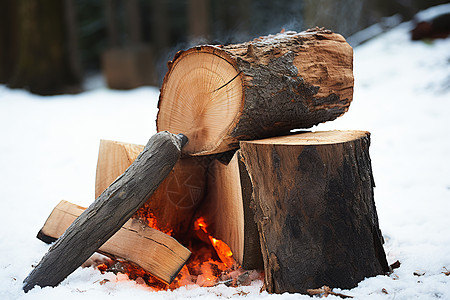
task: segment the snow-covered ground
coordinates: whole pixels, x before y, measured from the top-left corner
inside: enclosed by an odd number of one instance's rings
[[[450,39],[430,43],[409,41],[410,23],[404,23],[373,40],[356,48],[354,65],[355,81],[354,100],[347,114],[335,121],[317,126],[315,130],[344,129],[360,129],[372,132],[371,156],[376,184],[375,196],[381,228],[386,240],[385,248],[389,263],[399,260],[402,266],[391,275],[366,279],[352,290],[340,291],[359,299],[450,299],[450,277],[443,274],[450,264]],[[100,138],[144,144],[155,131],[156,106],[159,91],[155,88],[142,88],[131,91],[116,91],[100,88],[77,95],[39,97],[20,90],[12,90],[0,85],[0,299],[127,299],[141,297],[148,299],[200,298],[204,299],[235,298],[245,295],[250,299],[308,299],[308,296],[296,294],[272,295],[260,291],[261,282],[249,287],[229,288],[222,286],[211,288],[188,287],[169,292],[154,292],[127,279],[110,273],[103,274],[92,268],[78,269],[56,288],[35,288],[26,294],[21,290],[22,281],[47,250],[48,246],[34,237],[55,205],[62,199],[86,206],[93,202],[96,161]],[[105,278],[111,280],[105,284],[99,284]]]

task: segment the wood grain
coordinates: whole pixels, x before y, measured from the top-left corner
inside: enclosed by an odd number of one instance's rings
[[[208,225],[208,231],[214,237],[223,241],[229,246],[233,253],[233,257],[244,269],[262,269],[263,267],[258,231],[254,218],[254,213],[250,206],[252,191],[251,183],[244,165],[240,160],[240,154],[238,150],[229,162],[225,163],[216,159],[211,162],[208,170],[207,183],[208,189],[203,203],[199,208],[197,215],[203,217]]]
[[[153,227],[168,233],[179,241],[183,241],[191,226],[193,217],[198,207],[204,198],[206,187],[206,176],[209,160],[208,158],[200,157],[180,157],[180,158],[168,175],[155,191],[132,217],[147,221]],[[96,175],[95,193],[97,197],[119,176],[129,167],[145,146],[115,141],[101,140],[99,150]]]
[[[136,219],[130,219],[110,238],[96,251],[113,258],[125,260],[134,263],[165,283],[169,283],[173,280],[190,256],[191,252],[186,248],[171,237],[157,230],[150,227]],[[53,210],[38,234],[38,238],[48,243],[56,241],[86,208],[71,203],[67,201],[61,201]]]
[[[161,132],[151,137],[144,150],[127,170],[110,185],[70,226],[49,250],[39,263],[24,280],[23,290],[27,292],[37,285],[42,287],[49,286],[56,286],[84,262],[113,235],[117,232],[149,197],[170,172],[180,156],[182,144],[182,139],[168,132]]]

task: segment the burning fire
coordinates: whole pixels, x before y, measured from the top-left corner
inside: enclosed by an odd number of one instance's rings
[[[177,277],[170,285],[163,283],[142,269],[127,262],[121,261],[115,261],[109,266],[102,264],[97,267],[101,272],[111,271],[117,274],[121,273],[127,275],[129,279],[136,280],[137,283],[144,283],[157,290],[172,290],[182,286],[194,284],[199,286],[208,287],[223,283],[229,286],[233,286],[249,284],[253,280],[260,278],[261,274],[255,271],[247,271],[241,268],[238,263],[234,260],[232,251],[228,245],[224,242],[211,236],[207,230],[208,226],[203,217],[199,217],[194,223],[194,228],[197,238],[191,237],[185,243],[192,254],[186,265],[182,268]],[[160,230],[157,226],[156,218],[151,213],[147,212],[146,215],[138,215],[140,218],[145,220],[150,227]],[[164,233],[172,235],[172,230],[163,230]]]
[[[229,268],[233,267],[236,263],[232,256],[233,254],[230,248],[226,243],[211,236],[206,230],[207,226],[203,217],[199,217],[195,222],[194,225],[195,230],[199,230],[200,229],[206,234],[207,234],[210,241],[220,259],[225,266]]]
[[[142,208],[139,209],[136,213],[134,217],[139,219],[143,221],[150,227],[158,230],[168,235],[172,236],[173,232],[173,230],[172,229],[162,228],[162,227],[158,225],[157,219],[151,211],[147,208],[147,204],[145,203]]]

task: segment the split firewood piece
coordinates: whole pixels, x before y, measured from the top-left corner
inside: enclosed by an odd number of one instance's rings
[[[306,293],[308,288],[326,285],[333,288],[354,288],[363,278],[387,273],[389,269],[386,258],[373,195],[374,184],[369,153],[370,133],[362,131],[331,131],[327,132],[311,132],[253,141],[241,142],[241,152],[253,186],[253,197],[256,209],[255,217],[257,221],[264,263],[266,289],[272,293],[296,292]]]
[[[233,258],[245,269],[254,269],[263,270],[263,264],[259,240],[258,230],[254,218],[254,214],[253,210],[250,206],[252,191],[252,186],[245,167],[243,163],[240,159],[240,154],[238,150],[228,163],[215,159],[210,163],[207,176],[207,182],[208,190],[203,203],[199,208],[197,215],[203,217],[208,227],[208,231],[216,238],[225,242],[230,248],[233,253]]]
[[[192,219],[198,206],[204,198],[206,179],[206,175],[209,159],[202,157],[181,157],[169,174],[145,203],[136,213],[133,218],[147,219],[151,226],[171,235],[181,242],[192,223]],[[145,146],[106,140],[101,140],[100,143],[96,175],[95,192],[96,198],[119,176],[130,166]]]
[[[169,69],[162,84],[157,121],[157,129],[186,134],[191,142],[182,151],[191,155],[198,155],[224,152],[238,147],[238,141],[257,139],[289,133],[291,129],[308,128],[322,122],[334,120],[347,111],[353,96],[353,51],[343,37],[330,31],[316,28],[302,33],[288,32],[258,38],[246,43],[223,46],[204,45],[178,52],[168,64]]]
[[[100,140],[98,157],[96,170],[95,189],[95,199],[118,177],[126,170],[143,150],[145,145],[140,145],[107,140]]]
[[[123,259],[139,266],[157,278],[168,284],[172,282],[186,262],[190,256],[191,252],[173,238],[157,230],[150,227],[136,219],[130,219],[109,239],[96,251],[115,259]],[[61,201],[53,210],[38,234],[38,238],[45,242],[50,243],[56,241],[75,220],[86,208],[71,203],[66,201]]]
[[[49,250],[38,264],[25,279],[23,287],[24,291],[28,291],[37,285],[42,287],[49,286],[56,286],[84,262],[126,223],[129,219],[145,202],[170,172],[180,156],[182,147],[188,140],[182,136],[176,136],[168,132],[161,132],[151,137],[145,148],[131,166],[108,187],[71,225]]]

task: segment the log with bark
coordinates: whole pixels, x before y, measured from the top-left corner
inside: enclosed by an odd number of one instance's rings
[[[253,195],[264,263],[266,289],[272,293],[295,292],[306,293],[307,289],[317,288],[324,285],[348,289],[354,287],[365,278],[385,273],[389,269],[383,247],[383,240],[379,227],[377,214],[373,196],[374,183],[369,154],[370,134],[363,131],[331,131],[327,132],[304,133],[261,140],[241,142],[241,152],[253,186]]]
[[[205,194],[206,176],[207,169],[210,159],[202,157],[181,157],[170,172],[167,177],[138,211],[132,217],[147,220],[149,225],[171,235],[181,242],[190,228],[196,210],[203,199]],[[133,144],[106,140],[101,140],[100,143],[96,175],[95,190],[95,196],[96,198],[121,174],[130,166],[145,146]]]
[[[287,134],[290,130],[298,128],[308,128],[319,123],[335,119],[347,111],[353,96],[353,51],[343,37],[330,31],[316,28],[302,33],[288,32],[258,38],[247,43],[224,46],[205,45],[178,52],[168,64],[169,69],[162,84],[157,121],[157,131],[166,130],[175,133],[184,132],[191,142],[182,150],[186,154],[197,155],[224,152],[238,147],[238,141]]]
[[[230,248],[233,253],[233,257],[243,268],[248,270],[253,269],[263,270],[263,266],[258,231],[254,218],[254,213],[250,206],[252,191],[251,183],[245,167],[243,163],[240,159],[240,154],[237,150],[230,161],[225,161],[216,159],[212,160],[209,166],[207,176],[207,183],[208,189],[204,200],[196,215],[203,217],[208,227],[208,231],[212,236],[225,242]]]
[[[144,150],[126,171],[119,177],[82,213],[48,251],[38,264],[25,279],[23,288],[26,292],[38,285],[42,287],[49,286],[56,286],[84,262],[126,223],[129,219],[144,203],[171,171],[181,154],[181,147],[188,141],[182,136],[176,136],[167,132],[161,132],[151,137]]]
[[[191,252],[173,238],[159,231],[148,226],[137,219],[130,219],[109,239],[96,251],[114,259],[122,259],[137,265],[157,278],[166,283],[170,283],[175,278],[190,256]],[[47,243],[51,243],[57,240],[86,208],[71,203],[66,201],[61,201],[53,210],[38,234],[38,238]]]

